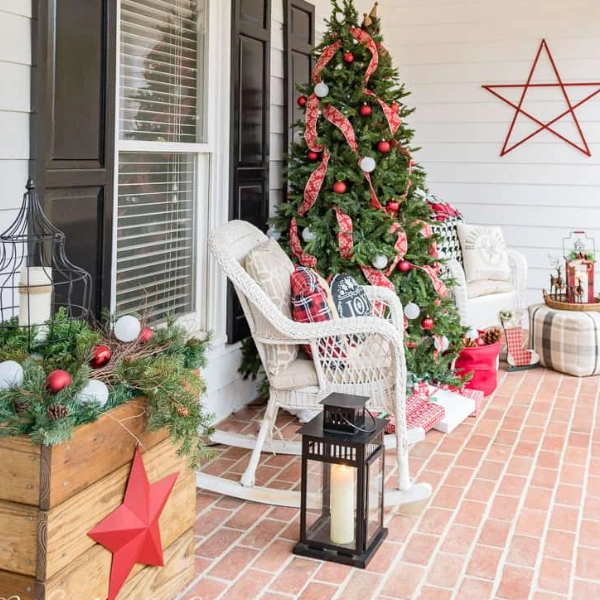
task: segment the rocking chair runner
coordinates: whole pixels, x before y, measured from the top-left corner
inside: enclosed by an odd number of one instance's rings
[[[299,323],[292,320],[279,309],[274,301],[244,268],[249,252],[270,240],[259,229],[244,221],[232,221],[212,231],[209,240],[209,247],[235,288],[261,358],[265,365],[268,352],[276,347],[311,346],[313,359],[296,358],[290,365],[275,373],[266,368],[270,389],[270,395],[258,435],[254,437],[217,431],[214,441],[253,449],[250,460],[240,483],[199,472],[197,478],[198,487],[246,499],[282,505],[299,506],[299,492],[272,490],[255,486],[255,474],[262,450],[300,455],[300,444],[281,440],[273,440],[271,436],[278,409],[303,410],[319,410],[321,400],[334,391],[369,396],[369,410],[383,410],[396,416],[396,435],[388,436],[397,448],[399,489],[386,495],[386,504],[400,505],[428,498],[432,490],[428,484],[412,484],[409,473],[408,452],[410,444],[424,438],[423,429],[406,431],[405,391],[406,371],[403,338],[403,316],[401,304],[395,294],[381,287],[365,286],[365,292],[381,316],[340,318],[318,323]],[[289,270],[271,274],[280,278],[279,284],[285,285]],[[282,249],[276,248],[287,262],[294,268]]]

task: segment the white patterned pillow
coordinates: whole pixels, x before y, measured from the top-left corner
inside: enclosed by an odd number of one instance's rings
[[[248,253],[245,263],[245,269],[284,315],[291,319],[291,295],[290,276],[294,271],[294,265],[275,240],[269,239],[253,249]],[[274,375],[282,371],[294,362],[298,353],[298,347],[294,345],[265,345],[266,363],[265,368],[270,374]]]
[[[507,251],[502,232],[500,227],[471,225],[459,223],[457,227],[462,250],[465,275],[467,283],[480,280],[495,280],[508,282],[510,278],[510,269]]]

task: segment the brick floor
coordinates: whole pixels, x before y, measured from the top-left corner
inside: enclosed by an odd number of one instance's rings
[[[387,539],[366,570],[294,556],[291,551],[297,535],[298,510],[254,504],[199,491],[196,531],[196,577],[176,600],[371,600],[600,600],[600,432],[597,408],[599,377],[580,379],[541,369],[510,373],[501,370],[496,394],[487,398],[479,417],[471,418],[448,436],[433,431],[410,452],[413,479],[432,483],[432,498],[418,507],[386,510]],[[298,469],[298,458],[263,456],[264,476],[275,487],[290,487]],[[247,452],[225,448],[207,471],[221,472],[225,468],[239,475],[247,461]],[[222,426],[237,431],[256,430],[256,413],[246,408]],[[278,426],[292,432],[293,420],[284,412],[278,419]],[[397,480],[392,451],[387,485]]]

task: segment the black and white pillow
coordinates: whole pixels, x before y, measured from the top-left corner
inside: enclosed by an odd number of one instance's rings
[[[445,260],[456,259],[462,266],[463,262],[462,250],[458,233],[458,224],[463,222],[462,217],[451,217],[443,221],[437,222],[433,224],[434,233],[439,235],[440,239],[437,243],[438,254],[439,258]]]
[[[348,274],[338,274],[333,277],[330,283],[331,294],[339,316],[343,318],[353,317],[368,316],[372,316],[372,306],[365,292],[353,276]]]

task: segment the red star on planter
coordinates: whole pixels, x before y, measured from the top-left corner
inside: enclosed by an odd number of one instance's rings
[[[500,155],[503,156],[543,131],[548,131],[586,155],[591,157],[591,153],[575,112],[576,109],[595,96],[600,93],[600,82],[563,83],[546,41],[542,40],[525,85],[517,84],[483,85],[482,87],[513,108],[515,112]],[[565,101],[566,109],[547,122],[542,121],[523,109],[523,103],[530,88],[560,88],[561,94]],[[556,79],[556,83],[531,83],[539,61],[542,51],[546,52],[553,73]],[[516,142],[511,143],[511,137],[520,114],[540,126]],[[576,140],[569,139],[552,127],[556,123],[569,115],[577,132]],[[569,95],[569,91],[586,86],[594,89],[588,95],[574,103]],[[516,89],[523,88],[517,104],[496,90],[500,89]]]
[[[108,600],[114,600],[136,563],[158,566],[164,565],[158,520],[176,481],[178,473],[169,476],[154,484],[149,483],[139,448],[137,448],[134,457],[123,504],[110,514],[87,534],[92,538],[113,553],[113,557],[109,585]]]

